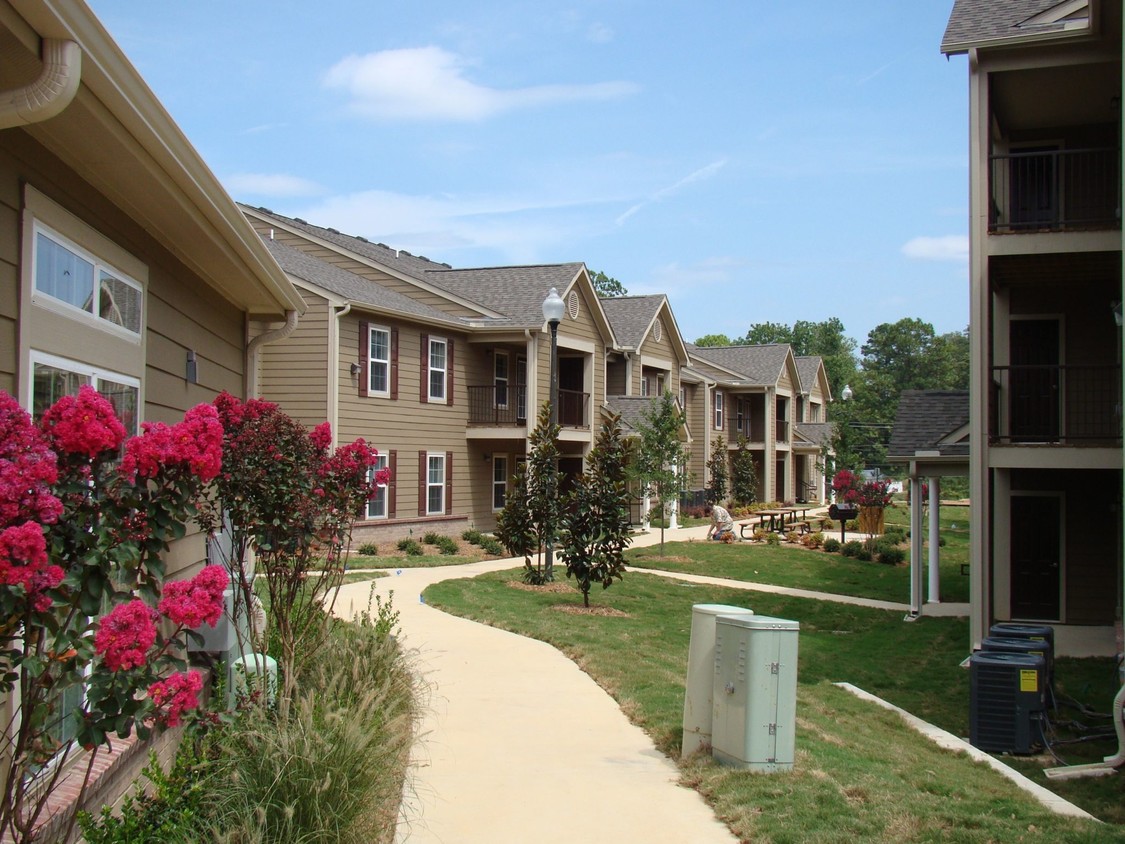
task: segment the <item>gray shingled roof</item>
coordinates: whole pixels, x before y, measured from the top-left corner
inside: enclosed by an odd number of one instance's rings
[[[832,439],[834,432],[835,424],[826,422],[824,423],[796,423],[794,427],[796,433],[811,443],[818,445],[826,444]]]
[[[970,47],[996,41],[1064,30],[1063,23],[1032,25],[1025,24],[1030,18],[1061,4],[1059,0],[955,0],[954,4],[941,45],[941,51],[946,54],[964,52]]]
[[[795,358],[796,366],[801,383],[801,388],[803,392],[811,392],[816,383],[817,375],[819,370],[822,365],[822,358],[819,356],[799,356]]]
[[[658,397],[612,396],[606,396],[605,404],[616,414],[620,416],[622,431],[626,434],[636,433],[639,425],[643,419],[645,414],[649,412]]]
[[[720,376],[720,380],[748,382],[751,386],[774,386],[780,378],[791,347],[787,344],[768,344],[766,345],[712,347],[689,346],[689,352],[693,360],[693,365],[710,362],[738,374],[737,379],[730,376]]]
[[[599,299],[616,338],[623,348],[635,349],[639,346],[660,308],[665,302],[667,297],[661,293],[656,295],[612,297]]]
[[[422,279],[427,271],[435,269],[447,269],[449,265],[432,261],[422,256],[415,256],[405,251],[392,248],[380,243],[373,243],[362,237],[343,234],[334,229],[312,225],[298,218],[286,217],[261,207],[242,206],[249,208],[264,217],[274,218],[279,223],[338,246],[374,261],[380,265],[416,279]]]
[[[267,237],[263,239],[268,249],[285,272],[292,276],[306,281],[358,304],[415,316],[430,321],[459,326],[461,322],[445,313],[397,292],[385,288],[375,282],[318,259]]]
[[[551,287],[556,287],[561,296],[583,267],[582,262],[565,264],[432,270],[425,274],[425,282],[462,298],[478,303],[509,318],[516,327],[536,328],[543,325],[542,304]]]
[[[914,458],[916,451],[938,451],[944,456],[968,456],[968,442],[940,445],[944,438],[968,424],[970,403],[968,391],[909,390],[902,392],[887,453],[889,458],[901,460]]]

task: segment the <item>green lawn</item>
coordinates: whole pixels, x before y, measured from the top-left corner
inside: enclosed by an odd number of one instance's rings
[[[347,570],[368,569],[387,569],[428,568],[461,565],[478,561],[485,555],[455,555],[427,554],[415,556],[367,556],[353,553],[348,558],[346,564]]]
[[[552,643],[571,657],[617,700],[629,717],[646,729],[663,752],[678,758],[692,604],[721,603],[748,606],[757,613],[800,621],[797,766],[792,774],[750,774],[714,765],[704,755],[683,763],[684,780],[700,790],[742,840],[759,842],[912,841],[1125,841],[1125,830],[1060,819],[996,775],[957,756],[940,751],[901,725],[897,717],[862,703],[831,684],[847,680],[961,736],[967,734],[968,672],[957,666],[967,653],[967,620],[927,618],[904,624],[901,612],[879,611],[810,600],[700,586],[633,571],[609,590],[593,593],[593,602],[626,612],[626,617],[563,614],[550,609],[557,604],[581,604],[581,595],[518,590],[507,585],[520,576],[516,569],[467,580],[447,581],[425,590],[430,605]],[[1125,823],[1122,779],[1117,776],[1111,784],[1077,781],[1070,797],[1101,817]],[[1058,661],[1060,681],[1095,682],[1097,705],[1108,706],[1111,667],[1107,661]]]
[[[704,541],[665,542],[663,557],[658,545],[628,550],[628,563],[633,567],[697,574],[904,603],[910,600],[909,565],[889,566],[874,562],[863,562],[834,553],[810,550],[785,542],[773,547],[762,542],[740,542],[729,545]],[[967,508],[943,508],[941,534],[947,543],[941,549],[941,580],[942,600],[949,602],[969,602],[968,578],[961,574],[961,565],[968,562],[968,541]],[[907,524],[909,512],[902,507],[887,509],[887,524]]]

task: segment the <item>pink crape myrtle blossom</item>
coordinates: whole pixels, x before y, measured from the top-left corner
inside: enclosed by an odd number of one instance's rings
[[[102,656],[104,664],[112,671],[125,670],[142,666],[146,663],[147,653],[156,640],[157,631],[156,626],[157,614],[139,598],[120,604],[101,620],[94,642],[95,652]]]
[[[332,443],[332,432],[330,423],[326,421],[313,428],[309,435],[310,440],[317,449],[322,452],[326,451]]]
[[[175,673],[163,680],[158,681],[149,686],[148,693],[158,714],[158,719],[167,726],[174,727],[179,725],[181,716],[184,712],[193,710],[199,707],[198,695],[202,688],[202,678],[198,670],[185,673]]]
[[[189,628],[198,628],[205,623],[213,627],[217,624],[224,610],[224,592],[230,580],[224,566],[213,565],[204,567],[192,580],[165,583],[163,597],[158,606],[159,612],[176,624]]]
[[[83,384],[76,396],[63,396],[43,415],[42,428],[56,452],[72,453],[94,458],[103,452],[116,450],[125,439],[126,433],[124,426],[117,418],[110,402],[92,387]]]
[[[9,527],[0,532],[0,583],[7,585],[22,585],[34,609],[41,612],[49,609],[52,603],[44,591],[55,587],[63,580],[64,572],[59,566],[49,564],[44,533],[40,525],[29,521],[22,525]]]
[[[57,456],[49,448],[29,416],[9,394],[0,391],[0,528],[18,524],[28,520],[51,524],[57,520],[63,509],[62,503],[52,492],[49,486],[58,480]]]
[[[203,482],[211,481],[221,470],[223,429],[216,410],[212,405],[200,404],[188,411],[183,421],[172,426],[157,422],[142,423],[143,434],[127,441],[120,471],[127,478],[152,478],[171,465],[184,465]]]

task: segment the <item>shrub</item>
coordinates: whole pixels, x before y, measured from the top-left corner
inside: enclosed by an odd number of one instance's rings
[[[702,519],[707,518],[708,515],[706,511],[708,509],[703,505],[692,505],[681,508],[681,515],[686,518]]]
[[[858,520],[851,520],[846,523],[845,528],[848,531],[853,532],[857,532],[859,529],[859,525]]]
[[[906,538],[905,530],[901,527],[897,526],[886,527],[882,539],[892,544],[898,544],[904,542]]]
[[[482,537],[479,546],[485,553],[496,556],[503,556],[505,552],[503,545],[499,541],[492,537]]]
[[[767,531],[763,528],[759,527],[754,529],[753,533],[753,537],[754,541],[762,541],[766,540],[767,536]]]
[[[840,541],[832,537],[829,537],[824,540],[823,547],[826,552],[836,552],[841,549],[841,545]]]
[[[396,546],[398,550],[403,552],[410,556],[423,556],[423,550],[420,544],[412,538],[405,538],[398,541]]]
[[[825,542],[825,536],[823,532],[818,531],[807,535],[805,538],[806,545],[811,548],[820,548]]]
[[[890,547],[880,550],[878,558],[880,563],[891,565],[897,565],[901,563],[905,560],[906,553],[903,549],[896,547]]]
[[[357,552],[359,555],[368,556],[377,556],[379,551],[377,543],[368,542],[359,545]]]
[[[938,541],[939,547],[944,547],[946,544],[946,540],[944,536],[939,536],[939,540]]]
[[[795,530],[791,530],[786,533],[786,541],[793,544],[797,544],[801,542],[801,537],[799,533]]]
[[[766,539],[767,544],[773,546],[780,544],[780,535],[774,532],[768,532]]]
[[[446,555],[454,555],[458,553],[459,547],[454,539],[447,536],[439,536],[433,544],[438,548],[441,554]]]
[[[469,528],[462,532],[461,537],[464,541],[468,542],[473,545],[479,545],[483,537],[480,531],[479,531],[474,528]]]
[[[859,556],[859,552],[864,549],[863,543],[857,540],[850,540],[843,544],[841,550],[841,554],[846,557],[851,557],[855,558]]]
[[[865,543],[858,543],[860,546],[855,555],[856,560],[868,562],[873,559],[873,549]]]

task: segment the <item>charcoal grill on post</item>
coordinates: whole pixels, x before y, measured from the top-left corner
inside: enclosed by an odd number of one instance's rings
[[[857,518],[859,513],[859,509],[857,505],[842,504],[832,504],[829,508],[829,517],[840,521],[841,535],[841,544],[845,543],[845,530],[847,521],[853,520]]]

